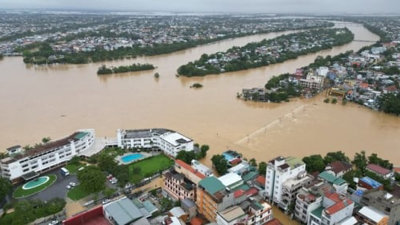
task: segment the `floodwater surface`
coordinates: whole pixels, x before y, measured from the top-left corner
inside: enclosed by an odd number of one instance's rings
[[[129,64],[134,62],[151,63],[158,67],[154,70],[102,76],[97,76],[96,71],[101,64],[36,66],[24,64],[21,57],[7,57],[0,61],[0,146],[2,150],[16,144],[25,145],[37,143],[44,137],[49,136],[54,139],[67,135],[77,129],[95,128],[98,136],[114,137],[118,128],[134,129],[160,127],[177,130],[201,144],[209,144],[211,148],[205,163],[209,165],[211,156],[230,148],[242,152],[245,157],[266,161],[278,155],[304,156],[310,154],[341,150],[346,152],[351,156],[358,151],[365,150],[369,153],[373,152],[400,164],[400,118],[369,110],[353,104],[341,105],[324,104],[321,96],[311,99],[300,99],[280,104],[246,102],[236,98],[236,94],[243,88],[263,86],[272,76],[287,72],[294,72],[296,68],[310,64],[319,55],[335,55],[350,50],[357,50],[371,43],[354,41],[346,45],[304,56],[279,64],[243,71],[194,78],[176,77],[176,70],[181,65],[198,58],[204,53],[212,53],[266,38],[272,38],[287,32],[281,32],[230,39],[169,54],[103,63],[108,66]],[[345,25],[355,34],[355,40],[366,40],[375,41],[379,38],[360,25],[349,23]],[[193,89],[189,87],[196,82],[202,83],[204,87],[200,89]],[[153,78],[155,71],[160,73],[160,79]]]

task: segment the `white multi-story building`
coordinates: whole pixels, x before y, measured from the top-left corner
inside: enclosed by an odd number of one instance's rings
[[[272,207],[267,203],[262,200],[261,201],[253,200],[247,200],[241,204],[230,207],[222,211],[217,212],[216,221],[218,225],[235,225],[239,224],[248,225],[260,225],[264,224],[273,219],[272,212]]]
[[[260,225],[264,224],[272,219],[273,219],[272,212],[272,207],[267,203],[263,201],[258,202],[256,201],[251,201],[251,203],[248,208],[247,211],[247,216],[248,216],[246,224],[249,225]]]
[[[240,223],[244,224],[244,221],[246,221],[247,216],[245,212],[238,206],[233,206],[229,208],[219,212],[217,212],[216,221],[218,225],[235,225]]]
[[[81,154],[92,146],[95,140],[95,131],[91,128],[86,130],[80,130],[64,138],[44,144],[29,150],[17,150],[13,149],[13,155],[10,151],[9,157],[0,160],[1,176],[8,179],[14,183],[22,181],[22,179],[27,180],[31,179],[45,172],[64,164],[74,156]]]
[[[343,221],[352,216],[354,207],[354,202],[349,199],[343,195],[341,195],[335,192],[331,193],[327,192],[323,197],[322,206],[312,211],[309,218],[308,225],[332,225],[337,224],[341,221]]]
[[[291,178],[285,181],[284,182],[282,188],[282,199],[278,206],[284,210],[286,211],[290,209],[291,211],[290,206],[295,203],[297,193],[298,193],[300,189],[306,185],[309,185],[313,179],[313,177],[305,172],[300,172],[295,178]]]
[[[198,161],[196,160],[192,160],[191,163],[192,168],[197,171],[205,175],[206,176],[213,176],[213,173],[211,169],[206,166],[202,164]]]
[[[305,88],[315,89],[318,90],[322,89],[324,82],[324,78],[325,77],[312,74],[308,74],[306,78],[307,79],[300,79],[300,85]]]
[[[315,180],[312,184],[304,186],[298,193],[296,197],[295,210],[295,217],[306,225],[309,220],[311,212],[322,206],[322,202],[325,191],[330,191],[334,188],[331,185],[320,180]]]
[[[158,148],[166,154],[171,156],[176,157],[179,152],[183,150],[186,151],[192,151],[194,148],[194,144],[192,139],[186,137],[181,134],[171,130],[165,129],[153,129],[131,130],[125,130],[119,129],[117,132],[117,145],[122,148]]]
[[[266,191],[266,198],[278,204],[282,202],[282,191],[284,182],[292,178],[296,178],[300,174],[306,173],[306,166],[302,160],[294,157],[288,157],[286,158],[282,157],[278,157],[268,162],[266,172],[266,185],[265,183]]]

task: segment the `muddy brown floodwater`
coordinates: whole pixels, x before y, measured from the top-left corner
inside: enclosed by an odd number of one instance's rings
[[[270,66],[238,72],[195,78],[175,77],[176,69],[181,65],[198,58],[204,53],[212,53],[225,50],[235,45],[242,46],[249,42],[278,36],[283,33],[271,33],[226,40],[169,54],[103,63],[107,65],[121,65],[136,62],[145,62],[154,64],[158,68],[153,71],[127,73],[119,75],[97,76],[96,72],[101,63],[80,65],[26,66],[20,57],[11,58],[7,57],[0,62],[0,149],[17,144],[25,145],[39,142],[42,137],[49,136],[53,138],[61,137],[81,128],[95,128],[98,136],[114,137],[117,128],[142,128],[163,127],[173,129],[193,138],[196,142],[208,144],[212,147],[207,157],[230,148],[240,151],[248,158],[254,157],[258,160],[268,160],[277,155],[286,155],[301,156],[313,153],[323,153],[340,149],[351,155],[358,151],[376,152],[396,163],[400,163],[400,118],[376,112],[351,104],[345,106],[322,103],[322,97],[305,100],[295,100],[288,103],[278,104],[245,102],[236,98],[236,94],[243,88],[262,86],[274,75],[286,72],[293,72],[296,68],[307,65],[319,55],[334,55],[350,50],[357,50],[370,43],[354,41],[346,45]],[[379,38],[360,25],[348,23],[347,25],[355,35],[355,39],[375,41]],[[194,82],[200,82],[205,86],[199,90],[189,88]],[[160,73],[160,77],[157,81],[153,75],[156,71]],[[209,157],[204,162],[210,164]]]

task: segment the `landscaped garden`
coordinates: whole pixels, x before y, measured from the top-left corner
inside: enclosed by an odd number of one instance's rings
[[[86,165],[82,163],[81,164],[81,159],[77,156],[73,157],[65,166],[65,167],[69,172],[71,174],[77,174],[78,170]]]
[[[57,176],[53,174],[49,175],[40,177],[28,182],[23,185],[20,186],[14,191],[13,196],[15,198],[22,198],[27,197],[42,191],[53,184],[56,180]]]

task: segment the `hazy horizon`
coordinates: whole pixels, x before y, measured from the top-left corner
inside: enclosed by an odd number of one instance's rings
[[[240,13],[270,13],[315,14],[373,14],[378,15],[395,14],[399,14],[398,10],[400,7],[400,1],[396,0],[249,0],[245,1],[237,0],[172,0],[168,1],[162,0],[115,0],[111,2],[106,0],[84,0],[84,2],[77,0],[3,0],[1,9],[32,9],[55,10],[95,10],[118,11],[131,11],[190,12]]]

